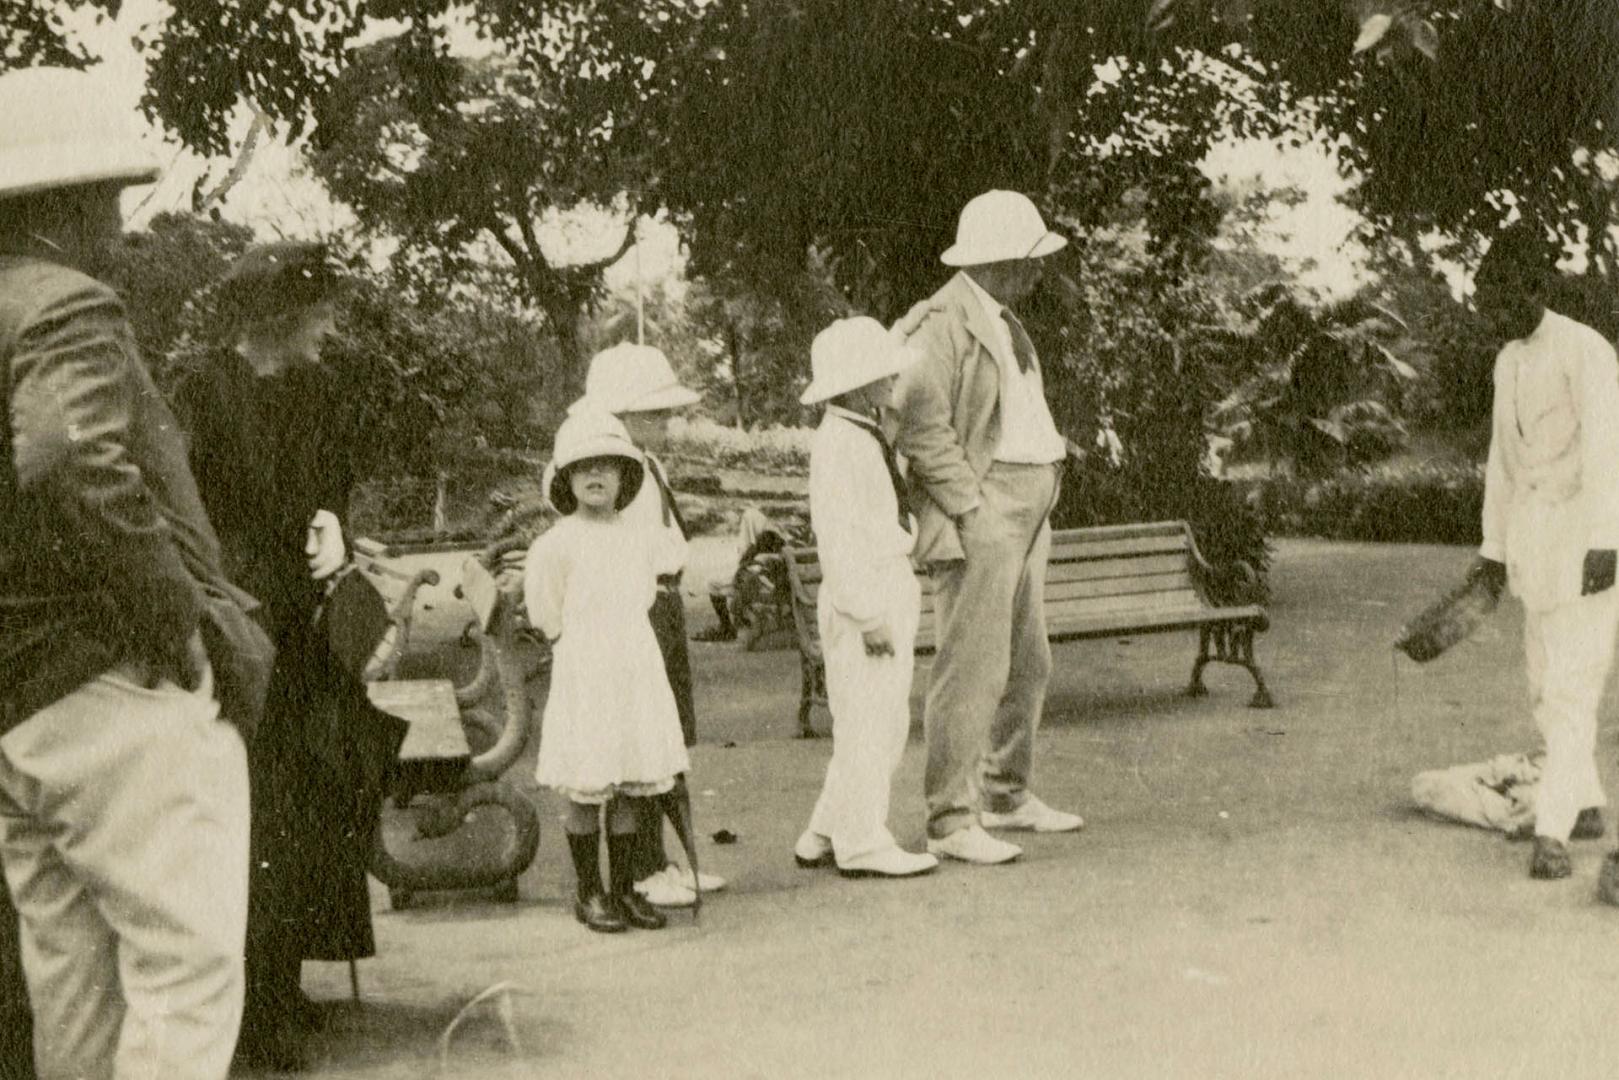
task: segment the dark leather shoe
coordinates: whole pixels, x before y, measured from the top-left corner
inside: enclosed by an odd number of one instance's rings
[[[627,925],[618,908],[603,894],[598,893],[587,898],[576,902],[574,911],[577,920],[593,931],[603,933],[616,933],[626,931]]]
[[[1569,877],[1572,873],[1572,866],[1566,845],[1562,842],[1549,837],[1537,836],[1535,840],[1530,869],[1530,878],[1542,880],[1555,880]]]
[[[624,920],[629,926],[641,929],[655,930],[664,928],[667,924],[667,918],[660,910],[644,897],[631,889],[614,898],[616,905]]]
[[[1589,840],[1601,838],[1605,833],[1605,822],[1600,808],[1594,807],[1588,807],[1580,811],[1570,833],[1570,839],[1575,840]]]

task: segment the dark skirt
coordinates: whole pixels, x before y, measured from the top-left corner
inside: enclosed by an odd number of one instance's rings
[[[383,798],[396,763],[407,724],[371,706],[362,684],[336,662],[317,627],[287,635],[281,644],[263,719],[249,752],[253,851],[248,924],[248,963],[271,954],[283,959],[352,960],[375,954],[367,878]]]
[[[27,989],[21,965],[18,916],[11,904],[4,882],[0,880],[0,1080],[33,1080],[32,1018]]]
[[[650,613],[650,620],[662,654],[668,679],[676,702],[684,743],[689,748],[696,743],[696,723],[684,606],[678,588],[660,586]]]

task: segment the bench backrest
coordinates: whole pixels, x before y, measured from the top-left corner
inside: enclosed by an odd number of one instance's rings
[[[1141,616],[1163,616],[1210,607],[1193,575],[1195,548],[1189,527],[1179,520],[1153,523],[1061,530],[1054,533],[1046,578],[1044,601],[1048,628],[1053,637],[1079,633],[1115,622],[1122,626]],[[785,555],[794,594],[794,618],[802,642],[820,654],[814,609],[822,577],[818,554],[814,548],[789,548]],[[918,571],[922,582],[922,610],[916,651],[931,652],[935,644],[935,620],[931,583],[925,571]]]

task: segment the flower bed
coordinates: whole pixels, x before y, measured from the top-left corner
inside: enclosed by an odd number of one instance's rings
[[[1484,483],[1481,465],[1430,464],[1389,466],[1344,473],[1320,480],[1277,478],[1245,483],[1247,503],[1262,515],[1272,535],[1312,536],[1357,541],[1475,545],[1480,542]]]

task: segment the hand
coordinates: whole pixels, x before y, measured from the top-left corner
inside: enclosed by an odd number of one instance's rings
[[[332,576],[344,565],[346,553],[340,522],[332,512],[319,509],[312,518],[306,540],[305,551],[312,578],[317,581],[322,581]]]
[[[1474,562],[1468,573],[1469,580],[1481,579],[1494,599],[1499,600],[1508,580],[1507,569],[1504,563],[1480,556]]]
[[[882,625],[873,629],[864,631],[862,635],[866,654],[871,657],[894,656],[895,651],[891,635],[886,625]]]
[[[1581,595],[1594,595],[1605,591],[1614,585],[1616,573],[1616,551],[1612,549],[1593,549],[1586,552],[1583,567]]]

